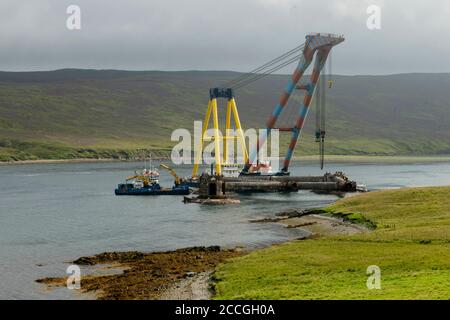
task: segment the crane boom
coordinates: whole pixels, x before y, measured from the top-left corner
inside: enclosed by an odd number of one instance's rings
[[[266,129],[259,139],[256,149],[251,150],[249,160],[243,169],[243,173],[248,172],[249,168],[255,161],[259,150],[265,143],[270,130],[275,129],[275,125],[280,115],[287,103],[292,93],[296,88],[305,90],[303,101],[299,109],[299,113],[295,122],[294,127],[288,129],[292,134],[288,149],[284,159],[283,166],[280,174],[288,174],[288,170],[291,159],[305,122],[313,95],[321,72],[324,66],[332,47],[344,41],[344,37],[330,34],[317,33],[313,33],[306,36],[305,44],[298,65],[280,97],[279,101],[266,123]],[[315,54],[316,56],[312,73],[307,84],[302,86],[297,86],[297,84],[303,76],[306,70],[312,62]]]
[[[182,180],[177,174],[175,170],[169,166],[164,164],[160,164],[160,168],[161,167],[165,169],[174,177],[175,181],[175,185],[177,185],[181,184]]]

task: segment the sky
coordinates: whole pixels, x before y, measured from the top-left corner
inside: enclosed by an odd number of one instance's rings
[[[387,74],[415,72],[450,72],[450,0],[425,1],[421,0],[240,0],[49,0],[2,0],[0,4],[0,71],[33,71],[69,68],[145,70],[221,70],[248,71],[302,43],[306,34],[313,32],[325,32],[345,35],[346,41],[333,49],[332,59],[333,73],[350,75]],[[69,15],[66,11],[70,5],[77,5],[81,10],[81,30],[69,30],[66,25]],[[380,29],[371,30],[366,26],[369,15],[366,10],[371,4],[380,7]]]

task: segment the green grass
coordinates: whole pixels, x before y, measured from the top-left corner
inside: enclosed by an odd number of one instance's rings
[[[340,213],[358,213],[362,214],[377,225],[377,229],[369,234],[365,234],[353,236],[352,239],[356,238],[380,240],[433,240],[450,241],[450,187],[432,187],[430,188],[408,188],[396,190],[377,191],[354,197],[338,201],[327,209],[330,213],[342,212]]]
[[[373,232],[353,235],[296,241],[256,251],[246,256],[237,258],[220,266],[215,274],[216,299],[450,299],[450,187],[435,187],[433,188],[416,188],[374,192],[341,200],[327,209],[328,214],[353,214],[348,217],[360,222],[370,222],[377,226]],[[378,265],[381,269],[381,290],[369,290],[366,286],[367,277],[366,270],[369,265]]]

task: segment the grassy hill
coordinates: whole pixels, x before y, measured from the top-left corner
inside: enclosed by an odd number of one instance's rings
[[[238,73],[209,71],[165,72],[154,71],[148,72],[64,69],[50,72],[0,72],[0,160],[9,160],[96,157],[126,157],[136,155],[136,149],[164,150],[171,146],[170,135],[174,128],[186,128],[192,130],[194,120],[202,120],[208,99],[208,89],[238,76]],[[335,87],[328,92],[327,135],[327,154],[358,154],[401,155],[450,154],[450,74],[405,74],[386,76],[335,76]],[[243,127],[263,127],[267,117],[271,112],[289,76],[273,75],[235,93]],[[317,147],[313,141],[314,115],[312,111],[296,155],[316,153]],[[287,124],[289,117],[295,116],[300,97],[298,93],[293,98],[285,114],[279,121]]]
[[[377,191],[343,199],[330,206],[325,210],[328,214],[340,216],[347,214],[369,220],[376,228],[371,232],[352,235],[331,236],[292,242],[255,251],[245,256],[233,259],[220,266],[215,274],[217,299],[441,299],[448,300],[450,296],[449,272],[450,268],[450,187],[432,187]],[[367,268],[372,265],[378,266],[381,271],[381,290],[368,290],[366,284],[368,277]]]

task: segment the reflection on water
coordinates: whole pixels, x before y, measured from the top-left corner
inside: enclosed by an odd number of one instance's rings
[[[64,276],[67,265],[63,262],[70,261],[80,256],[115,250],[166,250],[194,245],[259,246],[303,236],[300,230],[282,228],[276,225],[248,223],[248,220],[275,213],[286,209],[324,206],[336,200],[336,196],[315,194],[305,191],[287,194],[262,194],[241,196],[241,204],[230,206],[201,206],[193,204],[182,204],[182,196],[130,197],[116,197],[113,192],[116,185],[137,168],[142,167],[142,163],[93,163],[67,164],[48,164],[0,166],[0,178],[2,182],[0,193],[0,298],[12,299],[17,298],[45,299],[60,298],[83,298],[66,289],[47,291],[40,285],[33,282],[36,278],[52,275]],[[328,164],[327,171],[344,171],[354,180],[367,185],[371,189],[450,184],[450,164],[381,165],[359,164],[336,164]],[[310,175],[322,174],[316,164],[294,164],[292,174]],[[172,177],[163,172],[160,181],[163,186],[172,185]],[[191,172],[188,167],[177,168],[179,175],[186,176]]]

